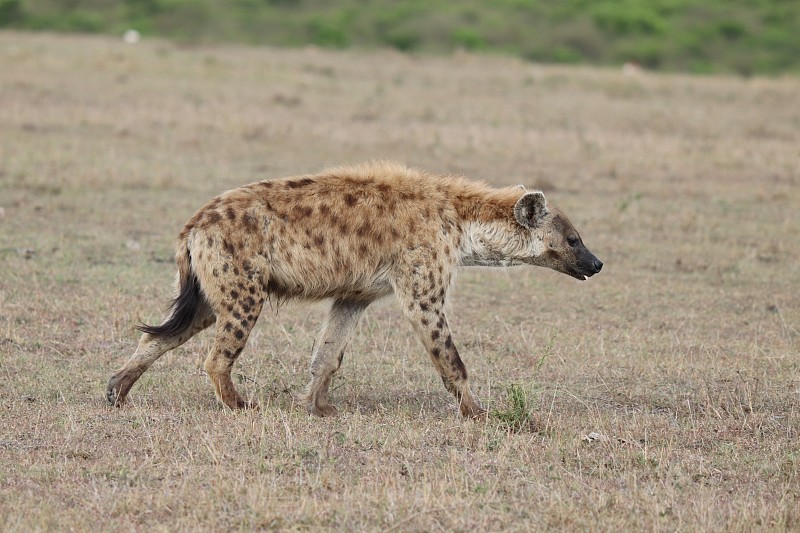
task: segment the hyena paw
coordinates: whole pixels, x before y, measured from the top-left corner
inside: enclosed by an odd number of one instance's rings
[[[228,406],[233,410],[246,410],[250,409],[255,410],[259,410],[260,408],[258,402],[254,400],[246,401],[240,397],[238,397],[229,403],[223,401],[223,404]]]
[[[461,404],[460,409],[461,415],[465,418],[467,418],[478,421],[483,421],[487,419],[488,415],[488,411],[479,404]]]
[[[328,403],[329,404],[320,405],[312,404],[307,407],[308,413],[321,417],[334,417],[338,415],[338,411],[336,407]]]
[[[109,383],[107,387],[106,394],[106,399],[111,406],[117,407],[121,407],[125,402],[125,397],[121,395],[119,390],[113,383]]]

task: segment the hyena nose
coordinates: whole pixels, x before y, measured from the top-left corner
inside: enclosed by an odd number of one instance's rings
[[[603,266],[603,262],[596,258],[595,258],[592,263],[592,267],[593,267],[595,273],[599,273],[601,270]]]

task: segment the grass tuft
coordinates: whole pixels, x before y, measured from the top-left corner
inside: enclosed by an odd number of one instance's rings
[[[499,422],[500,427],[510,432],[536,431],[535,417],[533,411],[535,408],[534,395],[531,389],[526,389],[518,384],[512,384],[507,389],[507,398],[502,408],[490,410],[490,416]]]

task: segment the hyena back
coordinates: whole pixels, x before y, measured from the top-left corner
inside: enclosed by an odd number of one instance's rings
[[[189,221],[179,235],[176,257],[178,294],[165,321],[159,326],[143,326],[137,350],[127,363],[109,379],[106,396],[110,403],[121,406],[134,382],[164,353],[182,344],[198,332],[216,323],[214,345],[203,365],[221,402],[233,409],[257,406],[242,399],[231,381],[231,367],[243,349],[265,301],[332,299],[333,304],[311,362],[311,380],[303,396],[308,411],[321,416],[337,414],[327,397],[330,380],[341,364],[346,346],[363,311],[372,301],[394,293],[449,391],[456,396],[463,416],[478,417],[485,413],[468,384],[466,368],[451,337],[445,312],[449,290],[458,266],[507,266],[525,264],[544,266],[583,280],[600,271],[602,264],[584,245],[576,230],[561,211],[547,204],[543,193],[516,188],[497,189],[456,176],[429,173],[395,164],[378,162],[329,170],[320,174],[257,182],[225,193],[208,202]]]

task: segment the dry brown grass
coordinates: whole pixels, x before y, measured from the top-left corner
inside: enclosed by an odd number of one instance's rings
[[[156,41],[129,48],[113,40],[0,33],[0,508],[0,530],[142,530],[358,529],[403,531],[539,529],[705,531],[797,530],[800,526],[800,383],[798,345],[800,322],[800,117],[799,80],[624,76],[616,71],[542,67],[510,60],[463,56],[419,59],[388,53],[337,53],[238,48],[182,49]],[[311,418],[292,404],[304,381],[322,306],[292,306],[264,313],[237,370],[243,392],[261,399],[261,412],[230,413],[218,406],[198,364],[211,344],[207,333],[161,359],[132,390],[130,407],[111,410],[102,398],[106,378],[134,349],[136,321],[156,321],[171,292],[173,240],[184,221],[210,196],[238,184],[377,156],[487,178],[491,183],[539,185],[570,214],[589,246],[607,263],[601,275],[584,284],[542,269],[464,271],[458,279],[451,323],[479,395],[499,409],[515,383],[534,400],[534,423],[511,433],[496,419],[483,424],[462,420],[393,301],[382,302],[367,312],[331,394],[342,414],[334,420]]]

